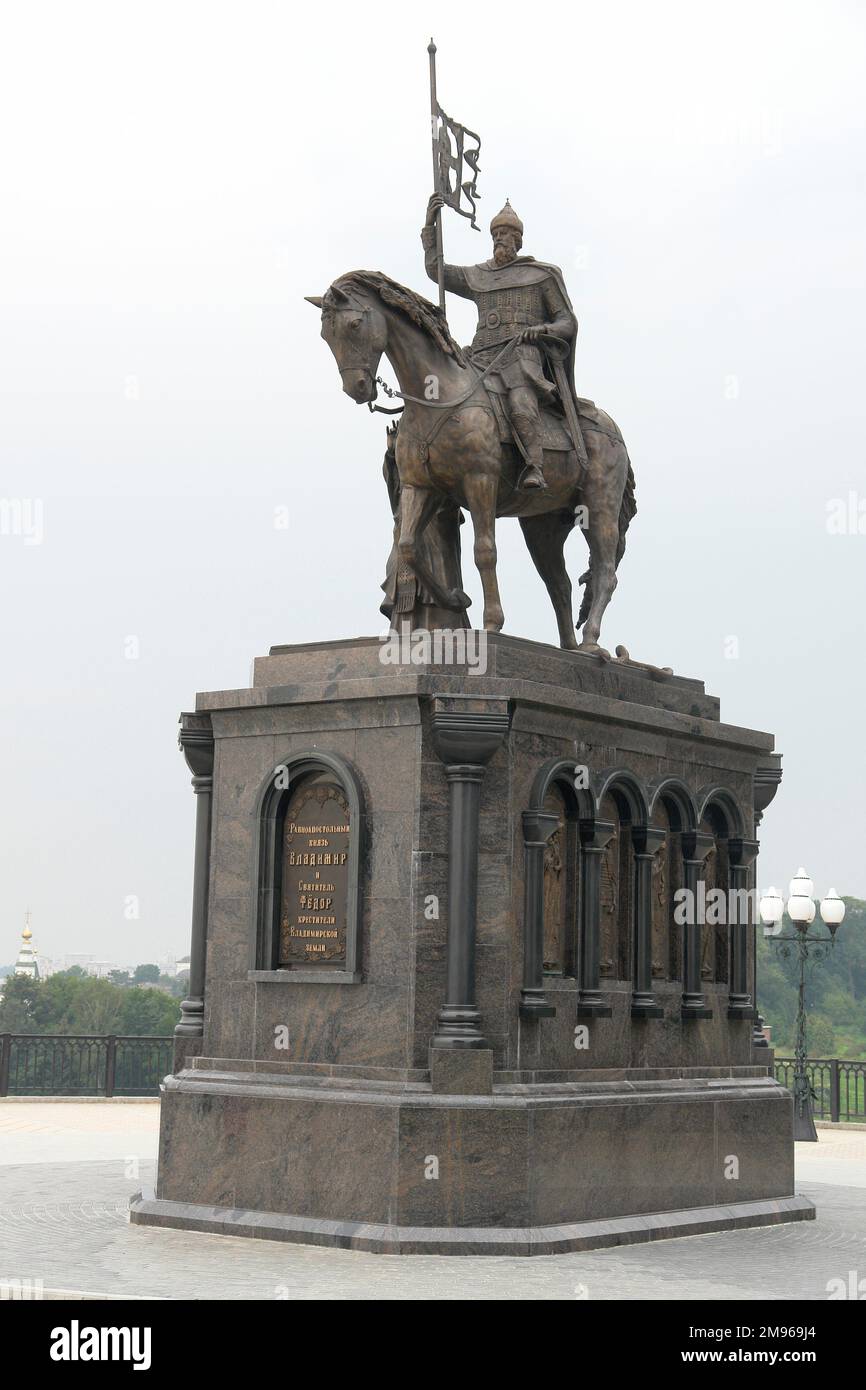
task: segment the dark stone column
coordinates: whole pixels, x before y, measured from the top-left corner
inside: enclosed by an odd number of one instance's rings
[[[748,944],[754,928],[751,893],[749,893],[747,910],[745,920],[741,920],[742,914],[738,898],[734,899],[737,904],[735,921],[729,923],[731,945],[728,1017],[754,1019],[754,1009],[748,974]],[[730,887],[734,892],[751,889],[752,867],[759,849],[758,841],[730,840],[729,849]]]
[[[599,986],[600,922],[600,877],[603,856],[615,829],[613,822],[596,820],[591,822],[581,822],[582,860],[581,908],[579,950],[579,987],[577,1009],[577,1018],[611,1017],[611,1008],[604,1003]]]
[[[556,1010],[549,1002],[543,990],[544,896],[544,854],[548,840],[560,823],[557,815],[539,810],[523,811],[522,819],[524,842],[524,874],[523,985],[520,997],[519,1012],[522,1017],[528,1019],[555,1016]]]
[[[755,817],[755,833],[757,833],[764,812],[776,795],[782,778],[781,754],[772,754],[770,763],[756,770],[753,780],[753,806]],[[752,1041],[753,1052],[758,1048],[758,1055],[752,1058],[757,1063],[772,1064],[772,1052],[763,1031],[764,1021],[757,1008],[757,959],[756,940],[752,938],[752,991],[754,1026]]]
[[[652,982],[652,866],[656,852],[666,841],[666,832],[659,828],[640,826],[632,830],[635,870],[634,955],[634,988],[632,996],[631,1013],[634,1018],[658,1018],[664,1016],[664,1012],[655,999]]]
[[[691,894],[691,905],[690,915],[695,919],[686,923],[683,929],[683,990],[681,1016],[684,1020],[709,1019],[713,1016],[712,1010],[707,1007],[703,992],[701,976],[701,953],[703,924],[699,922],[697,908],[698,884],[703,874],[705,861],[714,846],[714,836],[708,833],[692,831],[682,833],[684,886]]]
[[[205,973],[214,753],[214,742],[209,715],[185,713],[181,717],[179,744],[192,775],[192,786],[197,798],[190,963],[188,995],[181,1003],[181,1017],[175,1028],[174,1065],[175,1073],[183,1067],[185,1056],[201,1054],[203,1033]]]
[[[475,965],[480,791],[486,765],[502,743],[509,726],[507,701],[465,702],[443,698],[434,700],[433,719],[434,747],[445,764],[449,788],[449,843],[446,998],[439,1012],[431,1047],[438,1049],[488,1048],[480,1028],[480,1016],[475,999]]]

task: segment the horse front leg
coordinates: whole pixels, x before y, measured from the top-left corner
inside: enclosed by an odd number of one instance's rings
[[[499,632],[505,623],[498,586],[496,565],[497,559],[495,524],[498,480],[488,474],[475,473],[467,476],[464,481],[464,491],[474,530],[474,559],[481,579],[484,598],[483,622],[486,631]]]

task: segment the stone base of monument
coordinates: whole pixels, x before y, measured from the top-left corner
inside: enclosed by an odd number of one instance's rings
[[[814,1206],[793,1192],[790,1095],[764,1076],[615,1080],[550,1085],[497,1082],[490,1096],[436,1094],[425,1082],[195,1069],[167,1080],[163,1101],[159,1196],[143,1194],[132,1202],[132,1222],[397,1254],[549,1254],[814,1217]],[[729,1176],[732,1157],[740,1162],[737,1177]]]
[[[754,929],[747,913],[721,921],[704,906],[752,887],[757,821],[781,777],[770,735],[725,725],[699,681],[501,636],[487,636],[481,648],[395,664],[375,638],[276,650],[256,663],[253,688],[202,695],[180,732],[198,796],[191,981],[174,1072],[163,1085],[157,1190],[132,1200],[132,1222],[396,1253],[540,1254],[810,1218],[814,1207],[794,1193],[792,1099],[754,1055]],[[683,921],[677,906],[683,890],[700,911]]]

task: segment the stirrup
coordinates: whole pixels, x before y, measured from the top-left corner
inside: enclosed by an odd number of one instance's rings
[[[527,464],[519,476],[517,483],[518,490],[547,490],[547,484],[540,469],[537,465]]]

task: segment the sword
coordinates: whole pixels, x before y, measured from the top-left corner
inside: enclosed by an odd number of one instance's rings
[[[565,369],[565,357],[568,351],[567,344],[553,335],[546,334],[537,339],[547,353],[552,366],[555,381],[562,403],[567,424],[581,468],[585,467],[588,461],[586,447]]]

